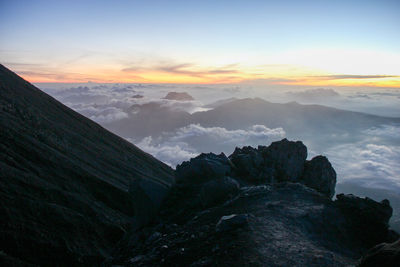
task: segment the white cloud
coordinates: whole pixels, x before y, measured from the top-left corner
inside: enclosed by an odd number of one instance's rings
[[[173,167],[180,163],[196,156],[202,152],[211,152],[218,153],[223,152],[229,155],[233,150],[237,146],[253,145],[254,146],[261,144],[267,145],[273,141],[281,139],[286,135],[282,128],[270,129],[263,125],[254,125],[245,130],[241,129],[237,130],[230,130],[220,127],[204,127],[198,124],[191,124],[178,129],[174,132],[166,133],[158,139],[154,139],[150,136],[146,137],[137,143],[132,139],[127,138],[130,142],[135,143],[138,147],[154,156],[160,160]]]
[[[338,174],[338,182],[348,181],[355,182],[367,187],[374,188],[382,188],[396,191],[400,191],[400,127],[392,125],[382,125],[382,126],[369,129],[364,132],[364,139],[354,143],[337,145],[325,153],[334,166]],[[386,136],[390,138],[389,142],[385,140]]]
[[[177,130],[176,134],[171,140],[181,140],[189,138],[194,137],[206,136],[210,138],[219,140],[220,142],[227,143],[233,143],[237,145],[243,144],[250,141],[252,139],[262,140],[266,141],[271,138],[281,138],[285,136],[284,129],[280,128],[271,129],[263,125],[255,125],[245,130],[241,129],[235,130],[228,130],[222,127],[203,127],[198,124],[191,124]]]
[[[90,116],[90,119],[100,123],[107,123],[113,121],[120,120],[126,118],[128,118],[128,114],[117,108],[111,107],[109,107],[101,111],[95,115]]]
[[[158,159],[171,166],[174,167],[181,162],[197,156],[199,153],[197,152],[186,143],[182,142],[176,143],[166,141],[160,144],[155,143],[150,135],[142,139],[139,143],[135,143],[139,148],[152,155]],[[132,142],[132,140],[128,140]]]
[[[383,125],[380,127],[376,127],[366,130],[365,133],[366,134],[373,136],[383,137],[396,138],[400,138],[400,126],[398,125]]]

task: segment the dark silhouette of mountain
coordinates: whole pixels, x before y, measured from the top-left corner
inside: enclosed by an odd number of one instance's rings
[[[185,101],[190,101],[195,99],[189,94],[185,92],[170,92],[163,98],[166,99],[170,100]]]
[[[294,142],[284,139],[267,146],[237,148],[233,154],[227,157],[222,153],[218,155],[211,153],[200,155],[176,167],[176,183],[160,210],[160,216],[148,226],[128,235],[120,242],[113,259],[107,262],[106,266],[116,265],[131,266],[173,266],[177,264],[184,266],[347,266],[356,264],[359,258],[370,248],[381,242],[392,242],[400,236],[387,227],[392,211],[388,200],[377,202],[368,198],[339,194],[336,200],[332,200],[336,181],[336,174],[327,158],[318,156],[307,162],[307,149],[300,141]]]
[[[172,131],[177,128],[182,127],[190,123],[190,115],[188,112],[176,110],[171,110],[169,107],[163,106],[156,102],[150,102],[142,105],[138,104],[133,105],[126,111],[130,117],[115,121],[103,124],[106,128],[122,137],[134,137],[139,139],[151,135],[154,137],[159,135],[164,132],[168,131]]]
[[[304,105],[293,102],[284,104],[274,103],[258,98],[249,99],[230,99],[219,104],[214,105],[212,110],[190,114],[186,112],[172,109],[155,102],[141,105],[135,105],[128,111],[129,117],[125,119],[104,124],[106,128],[119,135],[126,137],[133,137],[139,140],[147,136],[157,137],[163,133],[191,124],[199,124],[204,127],[223,127],[230,130],[243,129],[256,124],[261,124],[271,128],[283,127],[288,138],[299,139],[319,146],[333,145],[337,143],[358,141],[364,130],[384,124],[400,123],[400,118],[391,118],[344,110],[318,105]],[[139,123],[142,127],[136,127]]]
[[[0,65],[0,246],[1,256],[16,263],[23,261],[27,263],[52,266],[63,265],[97,265],[109,256],[116,242],[132,227],[132,223],[138,224],[147,220],[146,216],[151,216],[157,208],[158,200],[137,188],[134,192],[140,192],[135,195],[129,188],[138,181],[144,181],[147,191],[155,188],[161,198],[173,182],[173,170],[167,166],[123,139],[109,132],[97,124],[70,109],[49,96],[4,67]]]
[[[293,102],[284,104],[272,103],[259,98],[252,99],[242,99],[223,104],[211,110],[192,114],[191,122],[200,124],[205,127],[211,127],[215,126],[224,127],[228,129],[242,129],[257,124],[263,124],[270,128],[282,127],[285,131],[288,138],[302,139],[304,141],[313,141],[310,143],[317,143],[325,145],[331,140],[333,135],[337,136],[336,141],[349,141],[356,140],[363,130],[383,124],[400,123],[400,118],[390,118],[378,116],[357,112],[342,110],[319,105],[303,105]]]
[[[224,104],[225,104],[239,100],[237,99],[239,98],[232,97],[230,98],[218,100],[212,103],[205,106],[207,108],[215,108]]]

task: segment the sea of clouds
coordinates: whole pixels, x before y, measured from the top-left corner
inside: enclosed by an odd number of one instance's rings
[[[318,104],[384,116],[400,117],[400,89],[376,89],[360,90],[311,88],[313,89],[285,88],[271,89],[240,85],[200,85],[140,84],[106,84],[87,83],[83,84],[37,84],[44,91],[78,112],[101,124],[105,124],[127,118],[130,112],[134,112],[133,106],[152,103],[172,109],[185,111],[191,113],[210,109],[216,101],[230,98],[261,97],[269,101],[281,103],[295,101],[305,104]],[[400,192],[400,125],[381,125],[374,128],[366,129],[357,142],[336,144],[323,151],[310,151],[309,155],[326,154],[338,172],[338,183],[350,180],[368,187],[386,188]],[[158,136],[137,137],[133,134],[125,138],[147,152],[173,167],[182,162],[203,152],[223,152],[228,155],[233,152],[234,148],[247,145],[256,146],[261,144],[265,145],[285,137],[285,129],[279,128],[272,129],[265,125],[254,125],[245,129],[226,129],[222,127],[205,127],[199,124],[190,124],[171,131],[167,131]],[[187,92],[194,97],[195,101],[180,101],[163,99],[167,93],[172,91]]]

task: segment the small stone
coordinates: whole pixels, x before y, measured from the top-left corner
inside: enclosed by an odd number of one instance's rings
[[[216,231],[218,232],[222,232],[232,230],[239,228],[242,228],[248,226],[248,219],[249,215],[247,214],[233,214],[226,216],[222,216],[216,226]]]
[[[142,260],[145,256],[143,255],[138,255],[128,261],[131,263],[136,263]]]
[[[146,241],[147,245],[148,244],[152,243],[162,237],[161,233],[157,232],[154,232]]]

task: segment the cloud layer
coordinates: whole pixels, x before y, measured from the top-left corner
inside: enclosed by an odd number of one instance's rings
[[[392,190],[400,192],[400,125],[383,125],[380,127],[372,128],[365,131],[365,137],[361,140],[357,142],[349,144],[341,144],[329,149],[326,153],[328,157],[333,163],[338,174],[339,182],[350,181],[369,188],[380,188]]]
[[[177,129],[177,131],[172,133],[166,133],[161,137],[154,140],[151,136],[147,137],[136,143],[138,147],[149,153],[173,167],[185,160],[187,160],[203,152],[216,152],[214,153],[224,152],[229,155],[235,147],[249,145],[256,146],[260,144],[268,144],[273,141],[281,139],[286,135],[282,128],[271,129],[263,125],[256,125],[252,126],[247,129],[234,130],[230,130],[220,127],[204,127],[198,124],[190,124],[190,125]],[[131,138],[127,140],[134,142]]]

